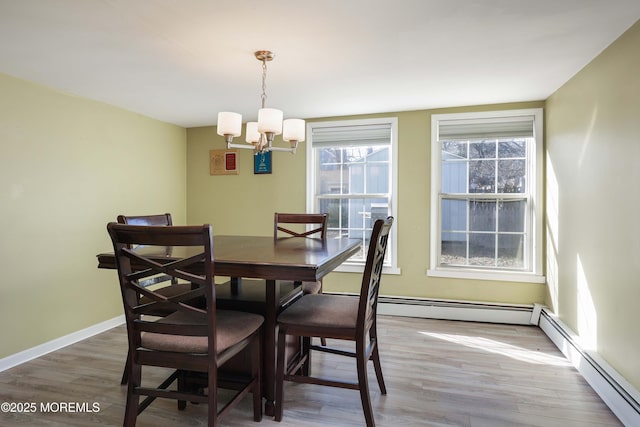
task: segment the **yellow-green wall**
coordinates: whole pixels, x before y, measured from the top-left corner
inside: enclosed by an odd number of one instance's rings
[[[121,315],[122,309],[115,271],[97,270],[95,254],[111,250],[105,224],[121,213],[135,214],[171,212],[178,224],[186,221],[186,133],[184,129],[103,104],[54,91],[28,82],[0,74],[0,263],[0,358],[10,355]]]
[[[357,117],[396,116],[399,122],[398,262],[403,274],[385,276],[382,291],[387,295],[516,303],[546,302],[578,334],[587,347],[591,345],[636,388],[640,388],[640,348],[638,344],[640,255],[640,194],[636,188],[640,178],[638,136],[640,132],[640,55],[640,23],[634,26],[545,102],[539,102],[392,113]],[[0,290],[1,358],[122,314],[114,271],[97,271],[95,253],[111,250],[104,225],[120,213],[138,214],[172,212],[175,224],[212,222],[216,234],[269,235],[274,211],[303,211],[305,207],[305,142],[296,156],[274,152],[272,175],[253,175],[251,151],[241,151],[239,176],[209,176],[209,150],[225,148],[214,127],[184,129],[90,100],[78,98],[0,74],[0,187]],[[546,272],[550,288],[537,284],[460,280],[425,277],[429,256],[429,142],[431,114],[494,109],[543,107],[546,112]],[[325,281],[326,290],[356,291],[360,280],[358,274],[332,273]]]
[[[398,117],[398,211],[397,215],[398,233],[398,263],[402,273],[398,275],[385,275],[381,292],[386,295],[528,304],[544,302],[545,286],[541,284],[481,281],[427,277],[425,273],[429,263],[430,145],[431,114],[451,112],[543,107],[543,101],[526,103],[406,112],[321,119],[326,120],[383,117]],[[301,143],[296,156],[286,153],[273,153],[273,173],[269,175],[253,175],[252,150],[240,150],[240,175],[222,176],[209,176],[209,150],[226,148],[224,139],[216,134],[214,127],[188,129],[188,192],[187,203],[188,221],[192,223],[211,222],[214,226],[214,234],[271,235],[274,211],[305,211],[306,143]],[[352,273],[332,273],[324,279],[325,290],[354,292],[359,290],[361,275]]]
[[[547,239],[549,295],[547,304],[554,307],[561,320],[578,333],[585,347],[594,349],[636,387],[640,390],[640,308],[640,165],[640,21],[629,30],[548,99],[546,105],[547,163]]]

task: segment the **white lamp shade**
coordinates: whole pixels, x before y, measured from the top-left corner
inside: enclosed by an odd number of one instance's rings
[[[231,135],[234,137],[241,135],[242,123],[242,115],[237,113],[229,112],[218,112],[217,130],[217,134],[223,136],[227,135]]]
[[[258,131],[261,133],[272,133],[278,135],[282,133],[283,112],[280,110],[269,108],[261,108],[258,113]]]
[[[260,137],[261,137],[260,133],[258,131],[258,122],[247,122],[246,127],[246,142],[249,143],[256,143],[260,141]]]
[[[283,121],[283,140],[288,142],[291,141],[296,141],[300,142],[305,140],[305,121],[300,119],[287,119]]]

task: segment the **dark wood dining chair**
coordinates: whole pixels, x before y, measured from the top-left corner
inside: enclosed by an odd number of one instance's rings
[[[229,282],[217,285],[219,306],[231,309],[239,309],[262,313],[266,302],[266,288],[263,280],[249,280],[240,278],[240,280],[233,279]],[[327,214],[294,214],[274,213],[274,239],[278,239],[282,235],[290,237],[313,237],[318,235],[320,239],[326,240]],[[317,293],[322,291],[322,282],[308,282],[278,281],[280,300],[280,307],[284,308],[297,299],[304,293]],[[307,223],[315,227],[310,230],[306,230]],[[301,226],[295,229],[295,225]]]
[[[230,281],[217,285],[218,299],[219,308],[247,311],[262,314],[266,311],[266,287],[263,280],[235,278]],[[275,240],[282,238],[311,238],[326,239],[327,214],[274,213],[274,219],[273,236]],[[317,293],[322,291],[322,282],[306,282],[286,281],[278,280],[280,300],[278,306],[279,312],[299,298],[304,294]],[[322,344],[326,346],[326,341],[322,339]],[[310,230],[306,225],[311,225]]]
[[[319,238],[324,241],[326,239],[328,215],[325,213],[320,214],[308,213],[301,214],[299,213],[276,213],[274,215],[274,239],[278,239],[281,236],[290,237]],[[302,286],[303,294],[314,294],[322,292],[322,280],[315,282],[295,282],[293,287]],[[313,227],[308,228],[309,224]]]
[[[129,356],[127,398],[123,426],[134,426],[138,415],[157,398],[177,399],[179,409],[185,410],[187,402],[208,403],[208,425],[217,427],[219,418],[227,413],[250,391],[253,395],[253,420],[260,421],[262,417],[262,406],[260,374],[261,364],[261,330],[264,318],[257,314],[217,310],[214,280],[214,252],[211,225],[193,226],[145,226],[108,223],[107,229],[113,243],[127,328]],[[218,411],[218,386],[226,382],[218,369],[240,352],[250,352],[251,372],[244,378],[234,378],[236,394]],[[185,280],[198,286],[185,294],[168,297],[140,285],[140,281],[159,274],[164,277]],[[159,263],[144,256],[144,252],[131,249],[138,245],[153,247],[178,246],[193,247],[194,254],[186,258]],[[148,366],[169,368],[173,371],[159,387],[142,386],[142,368]],[[158,308],[167,307],[169,314],[154,319],[143,315],[154,306]],[[204,308],[189,304],[198,297],[204,297]],[[146,296],[150,302],[141,303],[140,294]],[[147,396],[141,403],[140,396]]]
[[[284,381],[290,381],[359,390],[367,427],[375,426],[369,391],[367,371],[367,361],[372,360],[381,394],[386,394],[386,388],[383,377],[379,354],[377,336],[377,304],[383,265],[389,234],[394,218],[389,216],[386,220],[379,219],[374,224],[370,240],[360,293],[359,297],[342,295],[312,294],[305,295],[282,312],[278,317],[279,331],[277,355],[275,421],[282,421],[283,415]],[[358,381],[353,383],[327,379],[312,376],[310,370],[311,351],[319,351],[346,356],[355,357]],[[312,337],[328,338],[355,341],[355,352],[321,346],[310,345]],[[288,335],[303,337],[302,350],[296,359],[285,364],[285,343]]]
[[[189,283],[179,283],[174,279],[167,281],[165,277],[159,275],[138,283],[139,286],[146,287],[156,285],[155,292],[167,297],[171,297],[186,293],[192,290],[193,285]],[[141,215],[137,216],[123,215],[118,215],[117,222],[123,224],[147,226],[172,226],[172,217],[170,213],[163,214]],[[172,313],[172,308],[165,306],[160,307],[150,306],[144,313],[148,315],[165,315]],[[126,384],[128,379],[127,376],[129,360],[127,359],[121,380],[122,385]],[[142,304],[150,302],[145,295],[140,295]],[[163,287],[158,287],[161,282]],[[165,250],[170,251],[169,246]]]
[[[317,214],[313,213],[276,213],[274,215],[274,239],[290,237],[318,238],[324,241],[326,240],[328,216],[326,213]],[[295,289],[299,287],[302,289],[302,294],[315,294],[322,293],[322,280],[312,282],[292,282],[291,287]],[[327,343],[325,338],[321,338],[321,344],[325,347]],[[287,284],[281,283],[282,286]]]

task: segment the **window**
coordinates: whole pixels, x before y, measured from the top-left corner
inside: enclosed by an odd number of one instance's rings
[[[542,223],[541,195],[542,183],[541,161],[542,149],[542,109],[432,115],[431,263],[427,274],[434,276],[536,282],[544,281],[541,271],[542,255],[541,249]]]
[[[364,265],[373,224],[377,218],[385,218],[390,215],[396,217],[391,234],[385,261],[384,273],[398,273],[396,259],[396,234],[397,215],[396,211],[397,159],[397,119],[393,118],[307,123],[307,211],[312,212],[328,213],[327,238],[347,237],[360,239],[362,243],[362,250],[341,267],[337,271],[361,271]]]

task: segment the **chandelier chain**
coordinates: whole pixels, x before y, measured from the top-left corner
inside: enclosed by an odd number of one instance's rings
[[[262,85],[261,104],[261,108],[265,108],[265,104],[267,96],[266,95],[266,81],[267,67],[266,60],[262,60]]]

